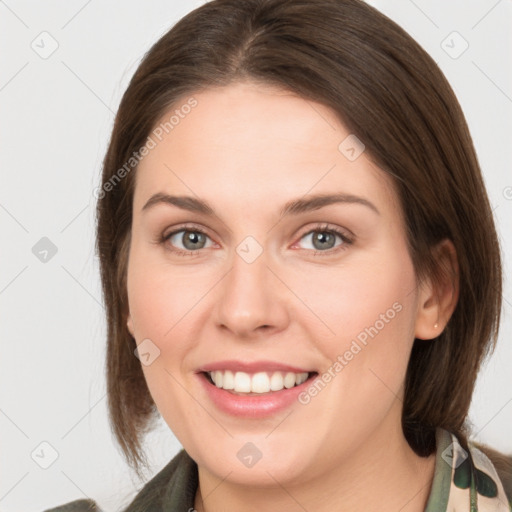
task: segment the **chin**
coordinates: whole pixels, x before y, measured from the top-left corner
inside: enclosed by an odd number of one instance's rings
[[[264,435],[238,435],[234,438],[228,437],[222,444],[215,440],[209,445],[185,448],[188,454],[195,460],[199,467],[214,475],[219,479],[242,485],[255,486],[275,486],[277,481],[280,485],[299,483],[303,477],[311,478],[311,471],[317,451],[314,447],[309,448],[288,434],[280,436],[276,435],[272,441]],[[307,452],[312,452],[310,457]]]

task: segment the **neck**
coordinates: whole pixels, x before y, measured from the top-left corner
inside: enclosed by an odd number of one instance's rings
[[[358,450],[321,474],[307,476],[300,482],[278,482],[270,477],[268,486],[262,487],[235,484],[217,477],[199,466],[199,485],[194,508],[199,512],[244,512],[264,510],[270,512],[292,512],[304,510],[350,512],[373,510],[396,512],[423,512],[430,493],[435,463],[435,453],[427,458],[417,456],[404,438],[401,428],[396,428],[396,422],[393,429],[381,429],[363,442]]]

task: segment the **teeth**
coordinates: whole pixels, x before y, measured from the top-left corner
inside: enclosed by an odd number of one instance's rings
[[[211,373],[211,377],[213,381],[217,387],[223,387],[223,373],[220,371],[215,371]]]
[[[283,389],[284,385],[283,378],[282,374],[279,372],[274,372],[271,377],[270,380],[270,390],[275,391],[277,391]]]
[[[234,378],[234,390],[240,392],[251,392],[251,378],[249,374],[242,372],[236,372]]]
[[[270,380],[266,372],[261,372],[253,375],[251,381],[251,391],[255,393],[265,393],[270,391]]]
[[[286,374],[284,380],[284,386],[288,389],[294,387],[296,379],[294,373],[289,373],[291,372],[287,373]]]
[[[228,370],[224,372],[223,379],[222,387],[227,390],[231,390],[234,389],[234,385],[235,381],[234,380],[234,376],[232,372]],[[218,372],[221,373],[223,372]]]
[[[279,391],[285,388],[289,389],[306,381],[308,377],[308,372],[299,373],[287,372],[260,372],[253,374],[249,374],[245,372],[237,372],[216,370],[208,373],[216,387],[241,393],[267,393],[271,391]]]

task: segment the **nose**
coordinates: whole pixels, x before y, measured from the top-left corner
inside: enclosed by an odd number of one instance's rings
[[[254,261],[248,262],[238,254],[234,254],[232,267],[216,288],[217,296],[214,319],[217,326],[232,333],[238,339],[257,339],[263,334],[269,335],[282,331],[289,324],[289,312],[286,305],[290,301],[289,292],[276,275],[276,271],[269,266],[265,251]]]

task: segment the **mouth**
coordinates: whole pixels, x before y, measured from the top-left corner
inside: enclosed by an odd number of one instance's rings
[[[215,370],[202,372],[206,380],[211,384],[232,394],[242,396],[250,396],[265,395],[277,393],[283,390],[298,387],[317,376],[317,372],[266,371],[250,372],[226,370]]]
[[[282,412],[299,403],[298,397],[312,382],[318,375],[317,371],[310,370],[306,367],[293,366],[274,360],[245,361],[235,360],[224,360],[204,365],[196,370],[196,374],[205,392],[207,399],[222,413],[242,418],[255,419],[263,419]]]

